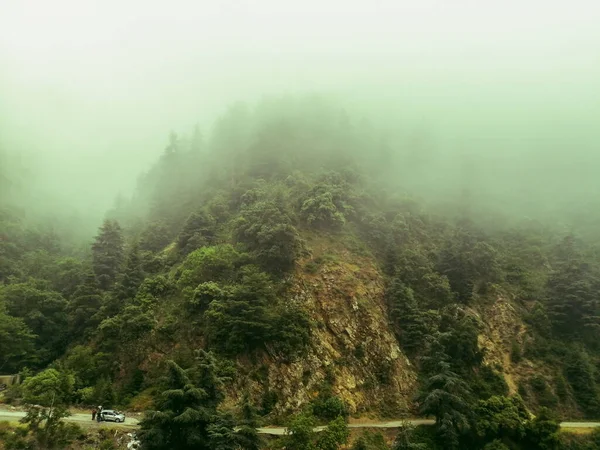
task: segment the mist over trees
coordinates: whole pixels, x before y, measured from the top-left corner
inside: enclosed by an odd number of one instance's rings
[[[600,410],[600,387],[596,382],[599,355],[597,345],[600,304],[597,300],[600,266],[597,256],[598,229],[564,208],[538,208],[522,216],[523,202],[508,207],[449,185],[421,193],[410,181],[430,168],[412,166],[414,150],[387,138],[325,97],[276,97],[251,107],[236,103],[219,118],[213,131],[204,136],[195,128],[189,136],[170,133],[162,156],[140,176],[132,196],[119,196],[94,235],[81,242],[75,234],[59,232],[39,214],[24,214],[12,195],[2,202],[0,317],[4,371],[49,371],[72,381],[61,392],[64,404],[130,404],[149,391],[153,407],[141,426],[146,448],[206,445],[238,441],[254,449],[258,444],[252,434],[239,435],[235,424],[256,419],[225,414],[218,409],[224,386],[237,376],[234,360],[270,358],[285,365],[304,358],[318,325],[301,303],[289,297],[289,282],[300,270],[317,274],[323,261],[312,260],[307,238],[322,236],[344,243],[354,254],[372,257],[384,275],[386,311],[399,344],[416,368],[420,377],[414,410],[437,420],[428,438],[408,429],[399,434],[397,446],[441,444],[444,449],[504,445],[520,448],[556,448],[556,419],[544,407],[594,417]],[[554,367],[553,372],[522,383],[512,395],[499,367],[488,365],[478,339],[484,327],[479,313],[505,295],[530,327],[526,339],[512,343],[511,358]],[[349,438],[343,421],[349,412],[326,379],[308,409],[289,424],[318,448],[336,448]],[[267,392],[255,399],[257,415],[267,417],[278,400]],[[315,436],[309,426],[316,420],[331,421],[326,434]],[[384,366],[377,375],[377,383],[391,383]],[[27,385],[11,394],[15,399],[28,393]],[[3,169],[4,184],[14,173]],[[294,448],[299,434],[286,440]],[[528,411],[540,413],[535,420]]]
[[[581,422],[600,419],[600,59],[600,10],[593,0],[474,2],[470,1],[306,0],[299,2],[223,2],[108,0],[100,2],[20,0],[2,4],[0,22],[0,375],[18,373],[21,383],[0,386],[0,419],[6,406],[26,411],[20,425],[0,422],[0,449],[114,449],[125,445],[119,430],[101,425],[82,429],[67,419],[74,409],[108,408],[141,413],[137,435],[141,449],[300,450],[589,450],[600,448],[600,428],[587,434],[567,433],[560,421]],[[433,425],[414,426],[407,420],[388,433],[355,430],[348,422],[428,417]],[[282,437],[262,439],[259,426],[287,426]]]

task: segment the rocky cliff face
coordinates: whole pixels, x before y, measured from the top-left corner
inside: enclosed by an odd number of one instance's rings
[[[523,306],[518,306],[507,294],[497,294],[493,303],[478,308],[477,314],[481,320],[482,325],[482,332],[479,337],[479,346],[484,352],[484,364],[489,365],[502,374],[507,384],[510,395],[518,394],[522,396],[527,406],[533,410],[543,406],[549,406],[559,411],[566,417],[574,418],[583,417],[573,398],[572,393],[566,385],[566,381],[559,375],[560,371],[553,367],[540,361],[533,361],[523,354],[523,350],[532,343],[532,336],[528,327],[523,319],[526,313]],[[518,358],[512,353],[518,350]],[[559,392],[562,384],[564,393]]]
[[[242,392],[250,391],[257,404],[270,403],[270,408],[277,416],[299,411],[323,392],[325,386],[336,396],[343,400],[351,414],[358,416],[399,417],[416,414],[414,397],[418,388],[416,368],[409,360],[400,347],[388,318],[388,314],[384,299],[384,278],[374,258],[366,252],[354,250],[338,236],[334,238],[308,236],[306,242],[311,254],[299,260],[295,271],[288,280],[287,301],[298,304],[308,311],[313,322],[312,341],[307,353],[291,363],[266,357],[262,361],[240,362],[239,371],[242,375],[231,388],[229,397],[232,403],[238,401]],[[481,326],[478,344],[484,355],[483,363],[504,377],[510,395],[520,394],[533,410],[544,404],[540,397],[558,400],[556,371],[538,362],[531,361],[522,353],[532,338],[523,319],[526,314],[523,306],[514,301],[509,293],[498,290],[468,309],[477,317]],[[560,408],[574,418],[580,414],[571,400],[561,401]],[[537,386],[543,377],[548,392],[537,392],[532,379],[537,377]],[[516,347],[520,350],[518,359],[512,354]]]
[[[526,332],[526,327],[515,307],[506,296],[498,295],[495,302],[480,310],[478,314],[482,324],[482,332],[479,337],[479,346],[484,352],[484,364],[490,365],[503,374],[511,395],[517,393],[518,389],[517,384],[520,378],[520,371],[518,365],[511,360],[511,349],[513,344],[522,347]]]
[[[333,393],[344,401],[352,414],[363,414],[369,412],[397,417],[411,412],[412,399],[416,386],[415,370],[401,349],[388,323],[387,314],[383,299],[384,289],[383,279],[372,258],[353,254],[332,241],[322,240],[309,242],[312,255],[301,260],[295,273],[291,280],[290,301],[302,304],[308,311],[314,323],[311,346],[305,356],[291,363],[286,363],[270,360],[263,361],[264,372],[263,381],[245,379],[239,383],[257,394],[266,388],[277,395],[278,401],[273,409],[279,413],[296,411],[316,397],[326,382],[330,385]]]

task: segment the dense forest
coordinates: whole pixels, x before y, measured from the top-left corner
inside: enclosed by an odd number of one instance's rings
[[[21,431],[0,430],[5,448],[65,448],[83,439],[77,427],[63,420],[70,407],[100,405],[145,412],[138,435],[144,449],[450,449],[600,449],[600,433],[581,436],[559,433],[559,421],[600,418],[600,241],[593,211],[549,209],[524,217],[516,203],[507,208],[477,193],[477,186],[440,188],[445,195],[427,196],[409,183],[428,167],[415,165],[415,148],[389,141],[368,120],[352,117],[336,104],[312,97],[267,100],[253,107],[234,104],[206,135],[197,128],[185,135],[171,134],[161,158],[140,176],[134,195],[118,197],[94,236],[85,237],[68,216],[51,219],[26,205],[29,175],[13,168],[7,158],[0,167],[0,373],[21,375],[23,383],[9,387],[0,398],[8,405],[31,405]],[[375,432],[349,434],[348,419],[368,416],[379,418],[435,418],[435,426],[402,426],[392,441]],[[281,439],[265,440],[255,432],[259,425],[285,424],[291,432]],[[313,367],[305,365],[321,352],[322,336],[330,336],[336,359]],[[335,326],[345,320],[360,327],[360,338],[341,338],[348,328]],[[291,398],[282,380],[299,381]],[[393,359],[377,342],[399,349]],[[382,322],[370,316],[380,303]],[[321,295],[321,310],[307,297]],[[352,384],[346,380],[360,373],[364,380]],[[319,434],[312,430],[318,424],[327,426]]]

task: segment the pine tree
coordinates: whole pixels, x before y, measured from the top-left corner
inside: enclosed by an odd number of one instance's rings
[[[397,434],[392,447],[392,450],[425,450],[428,448],[425,444],[413,442],[414,426],[410,422],[406,421],[400,427]]]
[[[458,448],[460,435],[467,431],[470,427],[471,406],[469,401],[471,397],[471,393],[467,384],[455,373],[451,371],[450,364],[443,359],[439,359],[436,373],[427,380],[423,389],[418,398],[420,413],[425,416],[435,416],[437,432],[446,444],[445,448],[452,449]]]
[[[239,424],[239,428],[236,434],[237,441],[242,450],[260,450],[263,441],[257,431],[258,425],[256,410],[250,401],[249,396],[246,392],[242,398],[241,413],[241,419]]]
[[[184,256],[203,246],[210,245],[214,242],[215,235],[214,230],[215,224],[215,220],[211,215],[204,211],[199,211],[190,215],[177,239],[177,247]]]
[[[600,327],[600,298],[597,293],[600,288],[600,281],[597,274],[593,273],[589,265],[579,256],[559,263],[548,280],[547,289],[549,315],[554,327],[555,331],[564,336],[572,336],[589,337],[595,341]]]
[[[123,255],[123,240],[121,228],[117,221],[105,220],[92,246],[93,269],[101,289],[107,291],[114,285],[122,263]]]
[[[387,300],[389,306],[392,319],[397,327],[399,340],[403,348],[409,352],[413,353],[422,347],[425,337],[429,335],[434,331],[437,318],[432,313],[421,311],[413,294],[413,290],[405,285],[402,281],[396,278],[392,282],[386,294]]]
[[[139,245],[135,242],[129,250],[126,257],[125,266],[122,273],[118,278],[118,280],[114,290],[114,294],[117,299],[123,301],[134,299],[138,289],[144,279],[144,274],[142,268],[142,263],[139,251]]]
[[[75,291],[68,307],[70,322],[70,330],[72,336],[81,338],[85,336],[88,331],[98,325],[99,321],[99,314],[103,297],[94,273],[90,270],[86,275],[83,283]]]
[[[198,450],[215,448],[214,444],[222,442],[223,436],[234,436],[233,421],[217,413],[217,407],[224,397],[222,391],[222,383],[217,373],[216,361],[212,354],[201,350],[197,355],[195,367],[185,370],[172,361],[168,361],[168,372],[164,390],[156,400],[157,410],[148,412],[141,423],[140,439],[144,450],[168,450],[172,449],[189,450]]]
[[[582,338],[595,345],[600,327],[600,298],[598,294],[600,287],[600,276],[594,268],[577,248],[575,239],[571,236],[567,236],[554,250],[555,261],[553,271],[548,279],[546,287],[548,314],[555,332],[564,337],[577,337]]]
[[[208,434],[208,448],[212,450],[241,450],[237,442],[237,437],[234,430],[235,426],[235,422],[233,416],[228,413],[218,413],[207,428]]]

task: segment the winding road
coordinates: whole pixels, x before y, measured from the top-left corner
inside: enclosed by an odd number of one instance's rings
[[[366,423],[352,423],[348,424],[348,428],[398,428],[406,421],[414,425],[432,425],[435,421],[428,419],[407,419],[405,420]],[[136,418],[127,417],[124,423],[98,423],[91,420],[90,414],[75,413],[65,419],[65,420],[93,426],[103,426],[107,425],[121,427],[136,427],[139,422]],[[600,422],[561,422],[560,426],[565,429],[580,428],[593,428],[600,427]],[[17,421],[25,416],[25,412],[19,411],[0,410],[0,421]],[[282,427],[264,427],[258,428],[258,432],[262,434],[275,435],[281,435],[285,434],[286,428]],[[316,427],[315,431],[321,431],[326,427]]]

